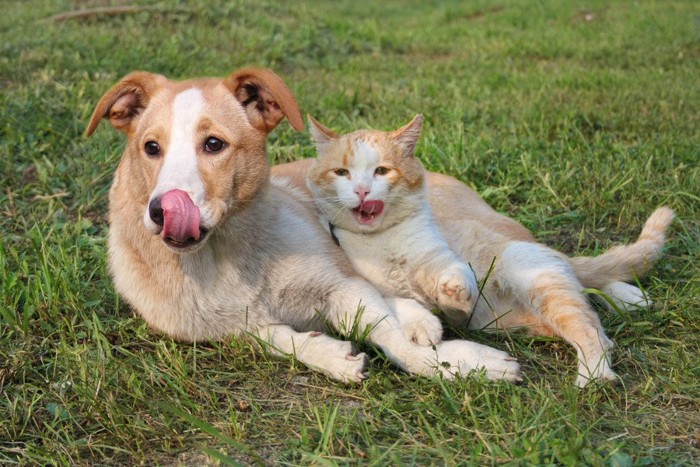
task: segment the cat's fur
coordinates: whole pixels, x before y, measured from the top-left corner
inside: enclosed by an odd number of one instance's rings
[[[470,267],[453,252],[434,221],[425,190],[423,165],[413,154],[423,119],[419,114],[411,123],[393,132],[358,132],[338,139],[326,128],[311,118],[311,129],[317,144],[318,158],[309,173],[309,186],[316,202],[328,220],[323,223],[331,228],[356,271],[371,282],[395,307],[407,334],[419,343],[439,342],[442,329],[432,324],[437,319],[424,308],[438,307],[456,320],[471,313],[478,293],[476,279]],[[386,212],[366,213],[373,209],[383,211],[387,205]],[[423,307],[418,306],[409,299],[417,300]],[[387,171],[380,175],[375,171]]]
[[[356,270],[378,287],[383,294],[416,299],[426,305],[438,305],[453,322],[467,323],[471,329],[527,327],[533,334],[562,336],[576,348],[579,358],[577,384],[583,387],[591,378],[614,379],[607,354],[612,345],[582,291],[584,286],[600,288],[618,302],[640,302],[645,298],[638,288],[620,281],[631,280],[647,271],[657,260],[665,240],[665,232],[673,217],[672,209],[659,208],[648,220],[638,241],[632,245],[614,248],[596,258],[570,258],[534,241],[522,227],[517,228],[479,201],[472,209],[465,201],[472,201],[468,188],[451,179],[430,174],[429,194],[426,189],[424,168],[413,154],[423,119],[418,115],[410,124],[392,132],[360,130],[341,137],[311,118],[311,127],[319,155],[308,171],[307,184],[325,218]],[[431,313],[414,302],[402,325],[420,329],[422,319],[431,330]],[[479,279],[484,279],[482,295],[477,298],[474,277],[464,264],[468,261]],[[281,167],[276,173],[294,174],[298,169]],[[366,211],[382,211],[362,215],[357,208],[367,205]],[[377,166],[389,169],[385,174],[374,174]],[[383,201],[383,210],[377,209],[377,200]],[[459,258],[447,250],[446,241]],[[399,317],[403,312],[402,306],[396,306]],[[428,199],[436,212],[430,210]]]

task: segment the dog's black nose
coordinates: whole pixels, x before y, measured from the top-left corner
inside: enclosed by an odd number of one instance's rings
[[[149,215],[151,219],[156,225],[160,226],[164,226],[164,219],[160,196],[150,201],[149,206]]]

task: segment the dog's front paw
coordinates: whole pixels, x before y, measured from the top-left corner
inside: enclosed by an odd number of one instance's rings
[[[297,352],[301,352],[302,359],[309,367],[317,370],[336,380],[346,383],[360,383],[368,378],[368,370],[369,360],[366,354],[357,352],[352,342],[338,340],[319,332],[310,332],[303,335],[307,338],[306,342],[301,343]]]
[[[472,371],[484,369],[488,380],[504,380],[514,382],[522,381],[519,364],[516,359],[505,352],[480,344],[468,341],[446,341],[436,346],[438,370],[447,378],[453,378],[457,375],[465,376]]]
[[[342,382],[349,383],[360,383],[368,378],[368,371],[369,359],[367,355],[363,353],[356,353],[355,347],[348,341],[335,341],[334,351],[328,353],[324,358],[328,359],[327,364],[327,374],[333,378]]]
[[[344,382],[351,383],[361,383],[368,378],[369,374],[368,368],[369,360],[368,356],[364,353],[359,353],[357,354],[347,354],[345,358],[345,362],[338,374],[338,379]]]

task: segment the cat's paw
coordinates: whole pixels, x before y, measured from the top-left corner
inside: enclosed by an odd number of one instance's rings
[[[401,328],[404,334],[415,343],[424,346],[429,346],[439,343],[442,339],[443,328],[441,322],[436,316],[430,314],[424,316],[417,320],[401,321]]]
[[[469,301],[471,297],[471,293],[469,289],[460,278],[455,276],[449,277],[442,276],[440,284],[440,294],[447,295],[452,301],[465,302]]]
[[[649,308],[654,304],[641,289],[633,285],[623,282],[611,282],[600,290],[611,300],[613,304],[597,295],[594,296],[608,308],[612,310],[616,307],[622,311],[631,311],[640,308]]]
[[[411,299],[395,298],[386,298],[387,303],[394,309],[401,328],[404,335],[417,344],[424,346],[429,346],[439,343],[442,339],[443,328],[441,323],[437,316],[417,302]]]
[[[477,293],[477,287],[475,278],[473,272],[467,267],[461,265],[457,267],[450,267],[442,273],[438,281],[438,304],[441,309],[459,310],[466,313],[467,315],[471,313]]]
[[[578,368],[578,373],[575,381],[575,385],[582,388],[592,382],[611,382],[615,383],[618,381],[618,377],[614,371],[610,367],[607,356],[605,356],[592,368],[580,362]]]

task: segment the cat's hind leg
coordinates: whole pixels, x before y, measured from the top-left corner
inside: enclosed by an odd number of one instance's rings
[[[575,383],[581,387],[594,379],[612,380],[617,377],[610,367],[609,352],[613,345],[605,333],[598,317],[582,293],[583,287],[576,278],[565,257],[543,245],[523,242],[514,242],[505,249],[498,264],[497,279],[502,290],[511,295],[515,303],[540,315],[545,329],[549,329],[573,345],[578,355],[578,376]]]
[[[639,308],[648,308],[654,304],[641,289],[631,284],[619,281],[614,281],[601,288],[601,292],[612,301],[612,304],[602,296],[594,295],[595,299],[600,302],[609,309],[617,308],[624,311],[630,311]]]

